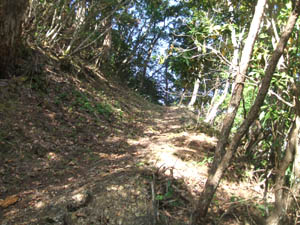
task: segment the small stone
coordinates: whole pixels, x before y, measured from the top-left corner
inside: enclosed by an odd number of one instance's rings
[[[45,203],[41,201],[40,201],[35,204],[35,208],[39,209],[40,208],[44,207],[45,205]]]
[[[127,197],[127,193],[126,192],[122,192],[121,195],[122,197],[126,198]]]
[[[79,193],[72,196],[71,201],[67,206],[68,211],[73,212],[79,209],[80,208],[84,207],[90,202],[91,198],[90,194],[89,194],[86,192],[81,192],[83,193]]]

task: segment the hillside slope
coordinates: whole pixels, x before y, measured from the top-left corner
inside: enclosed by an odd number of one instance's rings
[[[65,63],[42,52],[37,52],[40,56],[38,69],[24,70],[24,75],[8,80],[0,80],[0,105],[0,220],[2,225],[17,224],[90,224],[109,225],[122,224],[126,225],[157,224],[187,224],[190,210],[197,195],[202,189],[217,140],[211,131],[201,124],[197,125],[195,115],[186,109],[173,107],[163,107],[149,103],[132,91],[122,85],[106,79],[98,70],[89,65],[85,65],[72,61]],[[215,200],[229,203],[231,194],[237,195],[236,190],[240,190],[238,198],[248,199],[258,195],[250,188],[236,184],[224,183],[227,187],[222,187]],[[231,205],[227,206],[215,203],[208,220],[215,221],[215,215],[221,217]],[[221,224],[234,224],[235,218],[232,214],[223,220]],[[237,209],[241,212],[246,209],[241,206]]]
[[[0,197],[2,201],[0,219],[5,224],[42,224],[44,219],[58,223],[59,219],[47,219],[51,211],[48,207],[58,209],[55,205],[59,205],[66,201],[61,198],[68,198],[71,193],[88,185],[90,189],[92,184],[103,183],[100,179],[107,179],[117,183],[123,183],[118,177],[122,179],[124,171],[132,170],[130,165],[134,165],[138,157],[138,148],[127,143],[128,138],[137,138],[143,135],[146,121],[151,119],[150,109],[161,110],[159,106],[154,106],[126,88],[105,79],[100,72],[84,66],[73,65],[69,64],[66,70],[61,62],[39,52],[40,56],[39,65],[43,65],[36,71],[26,71],[25,75],[8,80],[1,80],[0,99],[0,143],[1,147],[0,164]],[[107,195],[103,198],[113,201]],[[17,204],[12,205],[17,200]],[[44,64],[40,63],[48,61]]]

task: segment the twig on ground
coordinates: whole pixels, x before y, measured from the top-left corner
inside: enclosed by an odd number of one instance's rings
[[[153,172],[153,176],[152,174],[153,178],[151,184],[152,198],[153,218],[153,225],[156,225],[157,223],[157,212],[158,212],[156,200],[155,184],[156,177],[154,173]]]

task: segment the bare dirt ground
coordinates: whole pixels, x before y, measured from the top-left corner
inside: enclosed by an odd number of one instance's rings
[[[54,68],[49,67],[50,75],[39,83],[39,79],[28,79],[8,81],[1,87],[0,106],[0,225],[51,224],[77,225],[82,224],[115,225],[188,224],[190,212],[197,197],[204,185],[217,140],[213,135],[208,136],[205,127],[197,127],[196,116],[187,109],[172,107],[163,107],[152,105],[126,90],[121,90],[116,86],[103,82],[101,86],[88,86],[76,79],[57,75]],[[253,207],[261,197],[261,189],[246,182],[233,182],[225,179],[215,197],[206,224],[244,224],[246,220],[257,220],[250,215],[258,214]]]

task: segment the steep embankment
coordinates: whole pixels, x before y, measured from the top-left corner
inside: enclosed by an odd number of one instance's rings
[[[59,62],[39,53],[46,63],[37,70],[10,80],[1,80],[0,99],[0,215],[1,224],[93,224],[106,225],[123,224],[127,225],[156,224],[187,224],[189,217],[189,211],[196,196],[203,187],[217,138],[204,134],[214,132],[201,124],[197,125],[194,114],[185,109],[173,107],[168,108],[151,104],[123,86],[107,80],[96,70],[88,66],[70,64],[66,67]],[[217,202],[229,203],[233,192],[238,199],[252,197],[250,189],[225,182],[216,197],[211,215],[221,217],[233,204],[223,205]],[[233,224],[234,213],[229,219],[228,224]],[[246,210],[241,206],[238,211],[242,212]],[[217,221],[215,216],[212,220]],[[241,190],[238,194],[237,189]]]
[[[139,146],[130,145],[127,140],[142,137],[147,121],[151,120],[151,116],[161,110],[159,106],[154,106],[126,88],[105,79],[100,72],[86,66],[76,67],[70,64],[66,68],[57,61],[40,53],[40,57],[48,62],[36,71],[26,71],[25,75],[8,80],[1,80],[0,99],[0,143],[1,147],[0,164],[0,192],[1,206],[0,218],[1,224],[82,224],[82,219],[87,219],[86,224],[99,223],[104,225],[106,220],[113,224],[118,224],[122,216],[114,214],[122,212],[117,208],[127,208],[120,203],[123,197],[125,205],[130,198],[122,195],[128,191],[132,192],[135,203],[141,202],[140,210],[133,209],[132,214],[126,212],[123,217],[130,221],[131,217],[142,218],[148,214],[145,204],[149,201],[144,196],[137,193],[147,193],[143,186],[132,187],[132,185],[139,184],[135,166],[139,160]],[[93,208],[97,211],[86,214],[77,210],[92,204],[96,204]],[[142,224],[135,219],[137,224]],[[115,192],[120,189],[120,193]]]

